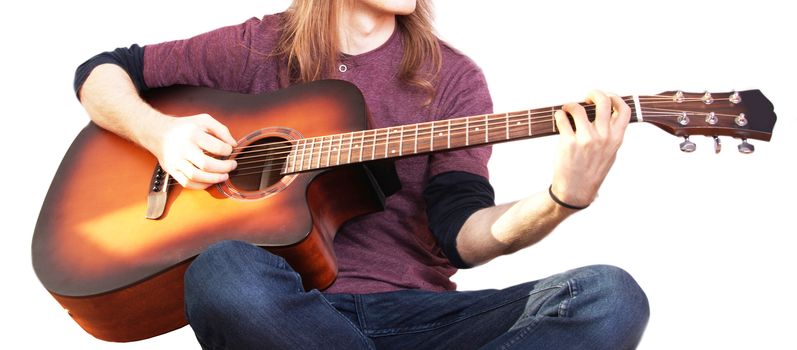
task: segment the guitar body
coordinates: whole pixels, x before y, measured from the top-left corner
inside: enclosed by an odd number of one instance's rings
[[[332,243],[335,233],[347,220],[382,208],[384,198],[374,177],[365,166],[357,165],[299,173],[272,180],[264,191],[253,189],[252,193],[263,193],[262,198],[232,198],[219,186],[203,191],[183,190],[178,184],[170,187],[163,214],[158,219],[147,219],[148,195],[157,161],[149,152],[89,122],[73,142],[57,172],[44,202],[33,237],[32,254],[34,269],[45,287],[83,328],[97,338],[113,341],[131,341],[155,336],[186,325],[183,308],[183,275],[191,260],[211,245],[222,240],[240,240],[256,244],[284,257],[302,275],[306,288],[325,288],[334,281],[337,271]],[[159,90],[145,99],[164,113],[180,116],[208,113],[228,127],[235,138],[247,135],[240,143],[255,145],[263,133],[272,133],[269,140],[294,137],[310,137],[363,130],[367,127],[367,115],[361,93],[350,84],[338,81],[321,81],[262,95],[244,95],[199,88],[172,88]]]

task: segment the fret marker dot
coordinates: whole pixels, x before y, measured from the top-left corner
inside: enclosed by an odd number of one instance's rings
[[[473,130],[475,131],[479,131],[479,128],[478,127]]]
[[[439,136],[443,136],[444,134],[445,133],[441,132],[437,135]]]
[[[392,150],[391,153],[396,153],[396,150]]]

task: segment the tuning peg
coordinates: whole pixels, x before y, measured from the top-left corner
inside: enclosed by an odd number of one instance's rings
[[[702,97],[701,98],[702,102],[708,105],[712,104],[714,101],[714,100],[710,92],[706,91]]]
[[[738,151],[741,153],[746,154],[750,154],[754,152],[755,148],[752,144],[748,143],[746,138],[743,138],[741,143],[738,146]]]
[[[721,143],[719,137],[715,136],[713,136],[714,142],[714,149],[716,154],[720,153],[721,149]]]
[[[680,150],[683,152],[690,153],[695,151],[696,149],[696,145],[694,142],[690,141],[688,136],[687,136],[685,137],[684,138],[684,142],[680,143]]]
[[[734,90],[729,97],[729,101],[734,104],[738,104],[741,103],[742,100],[740,94],[736,91]]]

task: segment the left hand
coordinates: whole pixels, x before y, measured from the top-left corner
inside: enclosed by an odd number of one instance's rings
[[[614,162],[618,150],[622,143],[626,128],[630,121],[631,111],[628,105],[618,96],[597,91],[591,91],[586,98],[586,103],[594,103],[595,113],[595,121],[589,122],[585,108],[576,103],[566,104],[562,109],[555,112],[556,123],[560,134],[560,153],[555,165],[552,186],[552,190],[557,197],[566,203],[577,206],[587,206],[594,200],[601,185]],[[571,114],[576,127],[574,131],[566,115]]]

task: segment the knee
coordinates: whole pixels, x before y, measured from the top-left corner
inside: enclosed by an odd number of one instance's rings
[[[236,274],[230,272],[237,269],[246,262],[244,257],[249,249],[259,249],[247,243],[238,241],[223,241],[210,246],[198,256],[191,263],[185,273],[185,290],[190,293],[217,289],[216,286],[226,285],[230,283],[237,283]]]
[[[641,338],[648,321],[650,311],[647,297],[642,289],[632,276],[621,268],[605,265],[599,265],[585,268],[593,278],[585,278],[584,281],[591,281],[592,286],[584,286],[584,297],[593,301],[589,307],[596,318],[594,340],[603,339],[606,347],[618,349],[635,347]]]
[[[184,282],[185,312],[190,322],[204,319],[227,320],[233,322],[245,315],[239,313],[255,310],[255,306],[263,304],[264,300],[279,297],[271,294],[277,293],[283,288],[278,288],[277,283],[271,276],[291,273],[283,259],[251,244],[237,241],[224,241],[211,246],[194,260],[185,273]],[[263,288],[266,284],[273,288]]]

